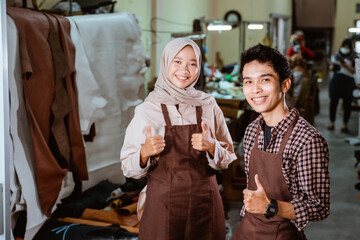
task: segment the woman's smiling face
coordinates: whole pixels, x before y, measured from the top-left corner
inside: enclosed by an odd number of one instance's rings
[[[177,54],[171,62],[169,66],[168,72],[168,76],[171,83],[175,86],[181,89],[184,89],[193,83],[197,78],[199,74],[200,68],[197,62],[195,52],[191,46],[186,46]]]

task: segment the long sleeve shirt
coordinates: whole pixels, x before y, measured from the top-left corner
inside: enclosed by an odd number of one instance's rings
[[[325,219],[330,213],[330,181],[328,168],[329,162],[329,154],[327,142],[319,132],[303,118],[299,117],[298,121],[287,143],[283,153],[283,157],[282,172],[292,198],[291,202],[294,207],[296,219],[292,221],[299,231],[303,229],[309,221],[319,221]],[[286,131],[298,113],[294,108],[290,113],[275,126],[272,130],[272,136],[269,144],[266,150],[264,148],[264,130],[260,131],[258,139],[258,149],[276,154],[279,150],[283,138]],[[244,140],[244,150],[245,170],[247,177],[249,172],[249,167],[250,155],[254,145],[257,128],[262,126],[264,119],[261,115],[249,125],[246,130]],[[246,208],[244,206],[241,211],[241,216],[245,215]]]
[[[312,51],[308,48],[303,45],[300,45],[300,52],[302,57],[308,61],[313,59],[315,55],[313,51]],[[294,47],[290,47],[287,52],[287,56],[289,57],[294,56],[292,55],[299,53],[295,51]]]
[[[127,128],[124,142],[120,153],[121,167],[125,177],[140,178],[146,175],[149,168],[159,157],[152,157],[144,168],[140,167],[140,152],[141,146],[145,143],[147,126],[151,125],[152,136],[160,135],[164,137],[165,131],[165,123],[160,104],[156,104],[149,102],[144,102],[136,107],[134,116]],[[207,153],[208,162],[211,167],[218,170],[227,168],[230,163],[237,158],[233,149],[231,137],[229,132],[222,112],[217,104],[202,106],[202,119],[205,123],[211,135],[215,140],[215,150],[213,158]],[[167,105],[170,119],[172,125],[181,125],[196,124],[196,107],[191,105],[179,104],[178,108],[174,105]]]

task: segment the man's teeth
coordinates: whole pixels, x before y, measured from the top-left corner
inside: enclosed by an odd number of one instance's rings
[[[254,101],[260,101],[264,99],[264,97],[260,97],[262,98],[253,98]]]

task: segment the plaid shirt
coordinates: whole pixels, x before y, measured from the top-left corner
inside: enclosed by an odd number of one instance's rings
[[[287,143],[283,153],[283,159],[282,172],[291,195],[293,199],[291,202],[294,207],[296,219],[292,221],[299,231],[303,229],[309,221],[317,221],[325,219],[330,213],[330,183],[328,167],[329,163],[329,154],[327,142],[317,130],[303,118],[299,117],[298,121]],[[264,151],[264,132],[261,127],[264,121],[261,114],[257,119],[250,123],[246,130],[244,138],[244,148],[245,172],[248,177],[250,155],[254,145],[257,128],[261,128],[258,139],[258,148]],[[275,126],[272,130],[272,137],[266,151],[272,153],[278,153],[283,137],[286,131],[295,117],[299,113],[293,108],[290,113]],[[244,206],[241,211],[241,215],[244,216],[246,210]]]

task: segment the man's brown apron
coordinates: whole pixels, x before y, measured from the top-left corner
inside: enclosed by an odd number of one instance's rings
[[[148,174],[148,181],[146,201],[143,214],[140,222],[139,239],[160,240],[172,239],[185,240],[202,240],[221,240],[225,239],[225,220],[222,201],[219,192],[218,186],[214,172],[209,166],[205,151],[194,150],[191,143],[192,133],[202,133],[201,123],[202,109],[199,105],[196,108],[196,113],[197,123],[190,125],[178,125],[172,126],[167,109],[166,105],[162,104],[162,112],[166,123],[165,130],[165,148],[156,164],[149,169]]]
[[[265,190],[269,198],[288,202],[292,200],[292,198],[288,189],[282,170],[282,165],[283,161],[282,154],[290,136],[298,120],[298,115],[290,125],[284,136],[278,153],[275,154],[264,151],[258,149],[258,145],[259,127],[257,130],[254,147],[251,153],[249,165],[249,172],[248,189],[255,191],[257,189],[254,177],[258,173],[259,179]],[[270,219],[265,218],[264,214],[254,214],[246,212],[232,240],[286,240],[307,239],[302,231],[298,231],[296,227],[292,224],[290,220],[277,216]]]

